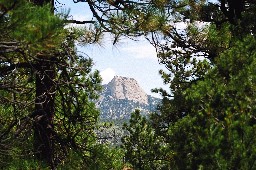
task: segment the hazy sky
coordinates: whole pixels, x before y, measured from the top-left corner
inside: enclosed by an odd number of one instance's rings
[[[155,48],[148,42],[142,38],[138,41],[134,41],[126,38],[124,38],[114,46],[111,38],[108,38],[100,44],[84,46],[85,47],[79,47],[78,49],[87,55],[92,58],[95,64],[94,68],[100,71],[101,75],[103,78],[103,83],[107,83],[116,75],[127,77],[134,78],[138,81],[139,85],[144,89],[146,93],[156,96],[160,96],[159,95],[151,93],[151,89],[158,87],[164,87],[161,77],[158,73],[160,69],[164,68],[164,66],[159,64],[156,55]],[[91,11],[87,8],[86,3],[78,3],[74,4],[72,0],[60,0],[58,1],[64,5],[58,4],[57,3],[57,7],[60,6],[65,9],[70,9],[70,13],[74,19],[81,20],[87,20],[91,18]],[[168,88],[165,86],[166,90]]]

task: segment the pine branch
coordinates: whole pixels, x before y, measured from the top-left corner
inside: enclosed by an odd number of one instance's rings
[[[0,67],[0,75],[4,75],[9,74],[7,73],[17,68],[27,68],[36,67],[36,64],[28,63],[24,62],[26,63],[20,63],[14,64],[3,66]]]
[[[0,42],[0,54],[11,52],[13,52],[17,50],[18,48],[19,50],[19,44],[16,42]]]
[[[66,23],[70,23],[79,24],[84,24],[91,23],[95,23],[95,21],[85,21],[71,20],[66,20]]]

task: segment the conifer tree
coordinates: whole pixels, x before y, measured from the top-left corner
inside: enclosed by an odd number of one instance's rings
[[[194,2],[191,7],[183,11],[183,16],[187,19],[187,28],[183,31],[178,31],[174,34],[169,34],[164,37],[166,43],[158,45],[160,62],[164,64],[169,72],[160,71],[165,83],[170,85],[170,94],[161,89],[156,91],[161,92],[164,97],[162,106],[160,106],[160,113],[151,114],[152,124],[158,134],[164,137],[169,149],[164,153],[169,153],[171,169],[253,169],[255,166],[254,162],[255,154],[250,151],[255,150],[255,146],[252,144],[255,139],[254,135],[255,127],[254,105],[252,102],[254,98],[254,72],[251,66],[254,62],[254,48],[253,50],[255,36],[254,33],[255,23],[252,19],[253,13],[255,13],[255,3],[251,1],[243,1],[243,4],[238,9],[234,9],[234,1],[220,1],[219,3],[213,4],[202,4]],[[206,20],[208,23],[197,22]],[[211,9],[207,13],[205,9]],[[188,15],[192,13],[196,15]]]
[[[0,69],[1,81],[0,85],[1,95],[1,114],[2,118],[1,123],[0,141],[10,160],[1,160],[2,169],[12,165],[7,163],[15,163],[24,156],[27,160],[32,159],[36,159],[45,164],[53,169],[65,159],[69,153],[71,148],[78,152],[82,153],[88,149],[95,137],[93,131],[97,119],[98,113],[92,101],[97,98],[100,87],[100,79],[98,71],[92,72],[91,68],[93,64],[91,60],[77,55],[74,42],[80,34],[74,31],[64,29],[66,14],[53,15],[52,6],[36,1],[37,6],[24,0],[25,1],[1,1],[1,30],[0,47],[1,64]],[[16,152],[12,151],[16,148]]]
[[[166,156],[163,151],[165,148],[164,143],[161,137],[156,134],[155,131],[145,117],[141,115],[139,110],[137,110],[131,114],[131,119],[129,120],[129,124],[124,124],[123,129],[128,133],[122,139],[122,147],[125,151],[125,155],[124,157],[126,162],[132,165],[133,169],[143,169],[147,170],[154,169],[169,169],[169,162],[165,160]]]
[[[78,23],[74,20],[68,20],[66,14],[60,14],[54,15],[54,0],[13,1],[1,0],[0,5],[1,36],[0,43],[1,66],[0,68],[1,80],[0,89],[3,96],[1,103],[1,109],[5,111],[5,119],[2,121],[0,141],[11,141],[8,139],[16,139],[13,141],[21,141],[26,138],[30,139],[26,142],[26,148],[31,147],[31,141],[33,144],[33,152],[29,149],[28,153],[24,153],[24,155],[30,155],[53,169],[64,160],[68,153],[70,148],[76,151],[81,151],[83,157],[90,157],[92,154],[92,146],[95,141],[93,130],[97,118],[97,114],[91,101],[96,98],[100,80],[97,72],[90,74],[92,62],[81,58],[76,53],[74,45],[74,41],[79,39],[84,43],[91,43],[98,40],[102,32],[111,32],[114,36],[114,45],[121,35],[137,36],[145,34],[146,35],[154,31],[167,29],[165,22],[165,18],[166,14],[164,9],[168,8],[179,8],[175,2],[156,1],[152,2],[122,1],[98,1],[84,0],[74,1],[75,3],[82,2],[87,2],[94,17],[93,21],[84,21],[79,23],[93,23],[93,30],[86,30],[86,34],[81,34],[81,31],[72,31],[64,29],[65,24],[71,22]],[[21,153],[26,151],[21,149]]]

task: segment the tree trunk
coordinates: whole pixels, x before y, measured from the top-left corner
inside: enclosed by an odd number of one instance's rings
[[[34,149],[36,157],[40,160],[51,166],[52,169],[54,169],[54,158],[53,137],[52,133],[53,131],[53,120],[55,108],[55,87],[54,80],[56,76],[55,69],[55,64],[48,59],[51,57],[44,56],[40,56],[38,59],[36,71],[36,93],[35,100],[34,123]],[[51,4],[53,10],[54,8],[54,0],[32,0],[34,4],[41,6],[47,4]],[[53,13],[54,16],[54,10]]]
[[[36,97],[35,101],[34,124],[34,148],[37,159],[41,160],[45,162],[49,165],[53,167],[54,152],[52,131],[53,131],[53,120],[55,107],[54,103],[55,99],[55,87],[54,80],[56,75],[55,70],[55,66],[53,62],[41,60],[38,64],[36,75]]]

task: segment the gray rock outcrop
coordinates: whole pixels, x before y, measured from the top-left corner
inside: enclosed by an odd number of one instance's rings
[[[100,109],[101,113],[101,118],[104,119],[128,119],[130,118],[130,114],[136,109],[140,110],[142,114],[147,114],[151,112],[155,111],[157,104],[160,103],[161,99],[156,98],[146,94],[143,90],[139,85],[135,79],[120,76],[116,76],[106,85],[104,85],[104,89],[99,99],[96,103],[96,106]]]
[[[110,95],[115,98],[118,99],[124,99],[131,100],[135,102],[138,102],[142,104],[148,104],[148,96],[138,84],[136,80],[132,78],[130,78],[119,76],[115,76],[107,86],[107,89],[105,90],[108,90]]]

